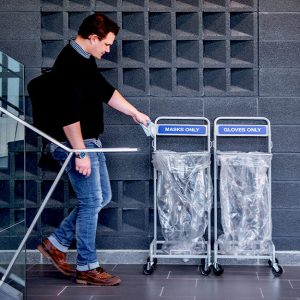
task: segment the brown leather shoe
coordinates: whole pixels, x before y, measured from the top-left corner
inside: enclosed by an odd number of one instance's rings
[[[37,247],[38,250],[46,257],[51,260],[54,266],[61,272],[65,275],[68,276],[74,276],[76,272],[74,268],[73,268],[67,263],[66,258],[66,253],[60,251],[55,247],[53,245],[48,239],[45,239],[42,244]]]
[[[105,286],[109,286],[118,285],[121,281],[121,280],[118,276],[114,276],[107,273],[103,268],[99,267],[97,268],[92,270],[84,271],[76,271],[76,282],[80,284],[91,285]]]

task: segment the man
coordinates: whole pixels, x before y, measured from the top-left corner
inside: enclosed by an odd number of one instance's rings
[[[53,72],[58,95],[54,97],[52,105],[54,113],[53,117],[55,121],[52,130],[52,136],[70,147],[79,149],[103,147],[98,137],[103,131],[103,102],[115,109],[133,118],[135,122],[146,125],[150,120],[148,116],[140,112],[132,105],[100,75],[94,58],[101,59],[104,54],[109,52],[119,30],[116,24],[101,13],[95,13],[86,18],[81,25],[75,40],[71,40],[58,56],[53,67]],[[111,189],[105,161],[104,153],[81,153],[77,154],[66,168],[69,178],[78,200],[77,205],[69,216],[64,219],[59,228],[37,248],[42,254],[50,259],[57,269],[67,276],[75,276],[76,283],[98,285],[116,285],[121,282],[120,278],[109,274],[101,268],[97,259],[95,243],[98,213],[111,200]],[[76,238],[77,248],[77,261],[76,272],[66,261],[66,253],[74,238]],[[54,158],[62,163],[67,158],[67,152],[51,143],[50,149]]]

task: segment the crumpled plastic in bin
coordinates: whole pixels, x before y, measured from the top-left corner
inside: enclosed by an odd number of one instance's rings
[[[153,165],[158,172],[157,191],[157,208],[163,236],[166,242],[162,245],[162,250],[169,254],[199,254],[206,251],[204,235],[208,224],[208,215],[211,211],[212,199],[212,187],[211,178],[206,169],[210,166],[210,154],[203,152],[187,152],[181,153],[170,151],[158,150],[153,153],[152,160]]]
[[[270,218],[271,205],[268,172],[271,166],[272,154],[267,153],[253,152],[244,153],[238,152],[217,152],[217,162],[220,167],[220,190],[221,218],[223,230],[223,234],[218,239],[220,253],[234,255],[254,255],[270,253],[272,244],[272,224]]]

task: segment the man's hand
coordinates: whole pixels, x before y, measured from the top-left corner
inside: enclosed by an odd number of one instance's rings
[[[63,128],[65,134],[73,149],[84,149],[85,145],[83,139],[81,129],[81,125],[79,121],[65,126]],[[91,173],[91,163],[90,159],[87,154],[84,158],[75,158],[75,169],[81,174],[85,176],[89,176]]]
[[[75,158],[75,167],[76,171],[77,171],[81,174],[85,176],[90,176],[91,172],[91,164],[90,159],[88,155],[86,155],[83,159],[79,158]]]
[[[138,111],[132,116],[132,117],[135,122],[139,124],[143,124],[143,125],[147,126],[150,121],[151,121],[150,118],[146,115]]]

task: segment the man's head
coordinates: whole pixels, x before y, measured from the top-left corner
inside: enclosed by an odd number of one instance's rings
[[[92,34],[94,34],[98,36],[100,40],[106,37],[106,35],[110,32],[114,34],[115,36],[118,34],[119,30],[119,26],[113,21],[104,15],[98,12],[97,12],[93,14],[84,19],[84,20],[80,26],[77,34],[86,39]]]
[[[95,57],[99,59],[106,53],[110,51],[110,46],[114,43],[115,38],[119,31],[119,26],[113,21],[104,15],[98,12],[97,12],[85,18],[80,26],[78,32],[78,36],[80,40],[85,40],[84,47],[86,51]]]

